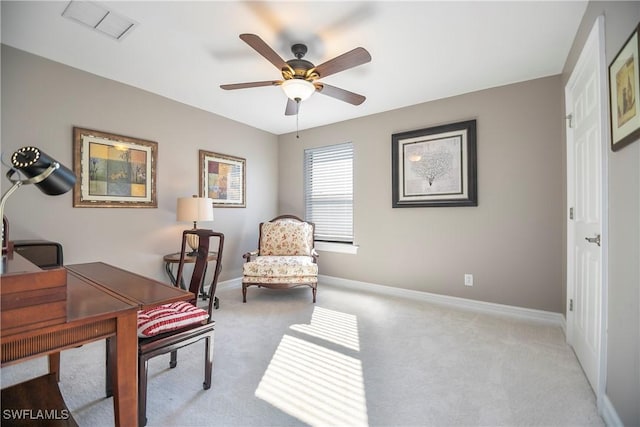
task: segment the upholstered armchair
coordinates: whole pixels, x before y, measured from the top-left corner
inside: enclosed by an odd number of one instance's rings
[[[265,287],[275,289],[286,289],[301,286],[309,286],[312,290],[313,302],[316,302],[318,267],[317,263],[318,255],[314,247],[314,237],[315,225],[292,215],[281,215],[269,221],[260,223],[258,249],[244,254],[243,277],[242,286],[243,300],[246,304],[247,288],[251,286]]]

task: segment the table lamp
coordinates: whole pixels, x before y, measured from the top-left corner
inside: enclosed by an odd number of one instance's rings
[[[195,196],[178,198],[177,205],[177,221],[188,222],[193,222],[193,229],[197,229],[197,221],[214,221],[213,210],[213,199],[209,198],[199,197]],[[197,235],[187,235],[187,242],[193,251],[189,255],[194,256],[197,252],[199,242]]]
[[[2,242],[2,252],[3,254],[11,251],[11,246],[7,241],[9,237],[5,235],[4,224],[4,208],[7,200],[21,185],[34,184],[44,193],[48,195],[60,195],[69,191],[74,185],[76,181],[76,177],[73,172],[42,151],[34,147],[28,146],[21,148],[14,152],[10,159],[11,165],[11,169],[7,172],[6,177],[14,184],[3,195],[0,201],[0,215],[3,219]],[[15,173],[24,175],[26,179],[20,179],[14,178]]]

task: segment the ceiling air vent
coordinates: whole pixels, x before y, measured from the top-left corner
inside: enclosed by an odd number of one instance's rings
[[[117,40],[121,40],[126,34],[130,33],[136,23],[130,19],[116,13],[110,10],[96,2],[88,1],[77,1],[71,0],[62,14],[62,16],[85,25],[101,33]]]

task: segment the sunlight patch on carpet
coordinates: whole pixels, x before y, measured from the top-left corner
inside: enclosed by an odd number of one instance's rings
[[[354,315],[319,307],[315,307],[312,316],[310,324],[292,325],[291,329],[340,345],[355,351],[360,351],[359,344],[357,317]]]
[[[255,393],[256,396],[301,421],[313,426],[331,425],[368,426],[366,402],[361,362],[357,359],[295,337],[284,335]]]

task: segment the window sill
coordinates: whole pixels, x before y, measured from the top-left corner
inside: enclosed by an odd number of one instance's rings
[[[333,252],[340,253],[353,254],[357,254],[359,246],[347,243],[338,243],[318,241],[314,243],[317,251]]]

